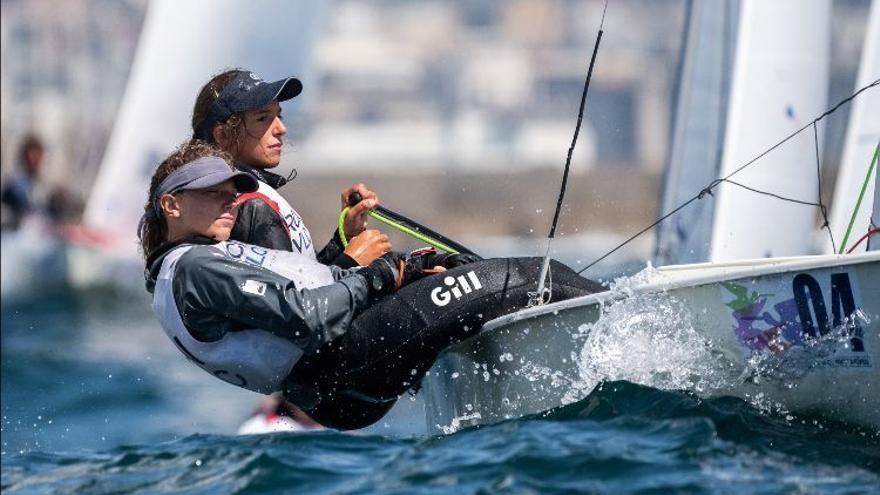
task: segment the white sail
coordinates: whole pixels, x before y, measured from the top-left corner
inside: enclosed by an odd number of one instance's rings
[[[876,148],[880,141],[880,87],[875,87],[861,94],[852,103],[842,159],[835,189],[829,222],[836,243],[842,243]],[[860,66],[856,82],[856,89],[863,87],[880,78],[880,2],[874,1],[872,5],[862,51]],[[872,212],[871,201],[875,196],[875,180],[869,180],[862,204],[856,214],[851,233],[846,248],[850,247],[869,230]],[[825,246],[825,253],[831,253],[833,249],[829,239]],[[867,243],[863,243],[853,252],[863,252],[867,247]],[[874,223],[880,222],[880,216],[874,212]],[[880,240],[874,240],[873,245],[880,245]]]
[[[688,5],[688,25],[684,45],[675,106],[675,118],[671,152],[665,172],[660,215],[665,215],[697,194],[719,174],[723,149],[732,62],[739,8],[739,0],[726,0],[722,2],[695,0]],[[659,225],[657,231],[655,265],[665,265],[698,262],[707,260],[714,213],[714,201],[705,200],[694,203]]]
[[[827,108],[831,0],[743,0],[740,21],[721,176],[726,176],[817,116]],[[812,208],[757,194],[730,184],[721,184],[717,190],[717,203],[709,259],[715,261],[805,254],[810,251],[816,211]],[[800,200],[815,201],[817,197],[816,155],[813,132],[805,131],[731,179],[753,188]]]
[[[291,103],[296,106],[311,93],[308,72],[314,43],[318,35],[324,2],[320,0],[301,0],[294,2],[283,0],[214,0],[207,2],[192,0],[154,0],[150,4],[120,110],[95,184],[89,199],[84,217],[87,225],[115,233],[136,256],[136,227],[143,210],[150,176],[161,158],[191,135],[190,124],[193,104],[200,87],[213,75],[227,68],[242,67],[251,69],[267,80],[295,75],[303,79],[306,91]]]

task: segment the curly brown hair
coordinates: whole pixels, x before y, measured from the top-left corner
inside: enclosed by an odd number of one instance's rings
[[[240,74],[247,71],[240,68],[233,68],[224,71],[212,77],[201,89],[196,99],[191,120],[191,126],[193,134],[193,141],[198,139],[194,137],[199,128],[208,116],[211,107],[226,87]],[[243,140],[244,132],[244,125],[243,112],[236,112],[224,122],[223,130],[232,143],[228,150],[235,154]],[[213,143],[213,136],[209,133],[208,142]]]
[[[216,156],[225,160],[232,170],[233,168],[231,155],[214,145],[198,140],[192,140],[181,145],[159,164],[151,179],[148,197],[144,207],[144,216],[138,231],[141,244],[141,250],[144,257],[148,258],[153,251],[166,241],[167,231],[167,225],[163,215],[156,215],[152,200],[156,191],[162,182],[175,170],[192,161],[209,156]]]

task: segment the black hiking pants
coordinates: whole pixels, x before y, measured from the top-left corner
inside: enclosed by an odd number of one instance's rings
[[[315,420],[325,426],[342,430],[362,428],[376,422],[389,411],[399,396],[418,384],[443,350],[479,332],[487,321],[526,307],[530,291],[536,291],[542,258],[499,258],[480,261],[422,279],[407,286],[361,313],[346,334],[324,345],[316,352],[302,358],[293,368],[288,381],[316,392],[319,403],[305,411]],[[605,290],[603,286],[579,276],[564,264],[553,261],[551,265],[553,302]]]

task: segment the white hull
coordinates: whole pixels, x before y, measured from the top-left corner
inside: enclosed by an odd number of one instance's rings
[[[834,255],[662,267],[651,282],[624,291],[610,291],[529,309],[491,321],[478,336],[445,351],[424,381],[428,424],[439,432],[533,414],[584,398],[600,380],[629,379],[659,388],[686,388],[702,396],[734,395],[774,409],[815,413],[880,430],[880,252],[835,257]],[[612,362],[616,359],[616,371],[608,367],[597,372],[593,362],[585,362],[585,346],[594,344],[610,333],[618,340],[639,339],[632,357],[614,354],[627,349],[625,341],[606,346],[604,354],[594,354],[587,359]],[[700,339],[656,343],[657,332],[681,332],[688,327]],[[682,350],[693,362],[664,370],[664,361],[674,362]],[[646,303],[622,319],[614,310],[639,301]],[[828,330],[837,320],[853,313],[852,326],[838,320],[838,327]],[[818,341],[804,338],[805,333],[817,333]],[[617,317],[617,329],[604,323]]]
[[[62,233],[42,228],[28,228],[13,232],[4,232],[2,236],[2,262],[0,268],[0,290],[4,304],[38,298],[65,291],[108,290],[140,295],[145,293],[143,287],[143,263],[141,259],[130,256],[115,243],[72,239]]]

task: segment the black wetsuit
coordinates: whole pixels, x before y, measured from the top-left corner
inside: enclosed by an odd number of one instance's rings
[[[381,418],[399,396],[418,383],[442,350],[480,331],[485,321],[526,307],[529,291],[534,291],[541,266],[541,258],[488,259],[469,264],[416,281],[393,294],[377,300],[364,277],[356,271],[324,266],[304,256],[235,243],[202,239],[170,245],[157,251],[149,261],[149,288],[154,294],[154,308],[167,333],[184,354],[209,373],[236,385],[266,393],[283,388],[286,396],[321,424],[342,430],[366,427]],[[552,262],[552,299],[561,300],[603,290],[599,285],[579,276],[562,264]],[[284,339],[286,368],[272,353],[279,345],[277,338]],[[276,363],[268,372],[261,363],[264,358]],[[244,342],[253,342],[257,350],[237,348]],[[166,256],[176,253],[173,264],[165,264]],[[234,358],[238,354],[250,356],[245,363]]]
[[[318,352],[304,356],[294,368],[290,381],[318,391],[321,401],[307,413],[323,425],[339,429],[353,429],[367,426],[379,420],[393,405],[397,397],[419,383],[442,351],[451,345],[476,334],[486,321],[525,308],[529,299],[528,292],[536,290],[542,258],[504,258],[483,260],[419,280],[367,309],[355,318],[348,332],[326,344]],[[566,266],[552,261],[552,300],[557,301],[605,290],[601,285],[579,276]],[[445,306],[439,307],[431,293],[444,295]],[[460,276],[472,287],[470,293],[462,290]],[[473,289],[472,276],[480,280],[481,289]],[[456,280],[452,286],[446,284],[447,276]],[[460,298],[451,293],[454,287],[459,289]]]
[[[339,429],[353,429],[368,426],[382,417],[393,405],[396,398],[418,383],[443,349],[478,332],[486,321],[526,307],[529,291],[535,291],[542,260],[538,258],[484,260],[417,281],[377,304],[372,300],[355,305],[356,314],[348,331],[303,356],[294,367],[286,384],[285,394],[322,425]],[[295,252],[277,211],[266,201],[256,199],[243,203],[231,239],[268,248]],[[579,276],[563,264],[552,262],[552,300],[562,300],[603,290],[602,286]],[[346,269],[357,265],[345,254],[337,232],[317,256],[318,262]],[[481,281],[482,288],[453,297],[452,287],[443,284],[447,277],[457,277],[471,272]],[[272,188],[280,188],[287,182],[284,178],[263,170],[238,166]],[[449,294],[449,302],[440,308],[429,296],[437,287]]]

